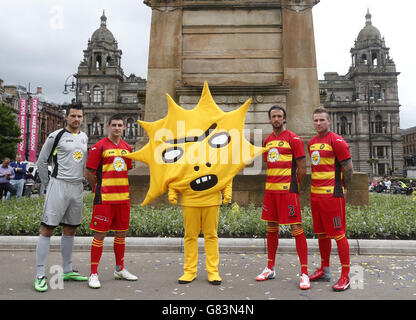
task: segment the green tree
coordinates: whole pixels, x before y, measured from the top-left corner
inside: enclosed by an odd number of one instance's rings
[[[11,108],[0,102],[0,159],[7,157],[14,159],[17,153],[17,144],[21,141],[20,136],[20,128],[16,116],[13,112]]]

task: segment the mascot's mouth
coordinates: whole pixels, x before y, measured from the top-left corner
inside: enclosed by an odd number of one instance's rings
[[[216,175],[205,175],[194,180],[190,183],[190,187],[195,191],[201,191],[206,190],[213,187],[218,183],[218,179]]]

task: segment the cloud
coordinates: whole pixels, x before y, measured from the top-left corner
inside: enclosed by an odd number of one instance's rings
[[[122,67],[126,74],[134,73],[145,78],[147,74],[147,62],[151,9],[137,0],[131,0],[115,1],[111,0],[91,1],[76,0],[70,1],[54,0],[30,1],[17,0],[3,3],[0,12],[0,20],[7,24],[8,32],[0,31],[0,43],[5,44],[0,51],[0,76],[6,84],[20,84],[26,86],[30,83],[32,92],[37,85],[43,86],[43,91],[50,99],[59,103],[72,99],[62,94],[65,81],[68,75],[76,73],[79,64],[83,57],[83,51],[87,48],[88,40],[94,31],[100,27],[100,18],[104,8],[107,16],[107,26],[114,35],[122,52]]]
[[[2,28],[0,32],[0,76],[6,84],[31,84],[32,91],[38,85],[42,85],[45,94],[52,100],[58,102],[69,101],[71,97],[62,95],[64,83],[67,76],[76,72],[90,37],[100,24],[100,18],[104,8],[108,19],[106,24],[115,37],[123,53],[121,63],[126,75],[133,73],[146,79],[151,18],[151,9],[138,0],[71,0],[15,0],[2,2],[0,13]],[[406,0],[395,0],[393,7],[390,0],[331,0],[321,2],[313,8],[318,75],[323,80],[323,73],[334,71],[340,74],[346,74],[351,63],[350,49],[354,46],[354,41],[365,22],[365,16],[368,7],[372,15],[373,24],[380,30],[386,41],[386,45],[391,48],[390,54],[396,63],[399,73],[399,94],[401,107],[401,119],[403,128],[416,125],[416,101],[413,94],[413,85],[416,68],[414,61],[415,41],[407,39],[407,32],[416,29],[416,20],[413,16],[416,8],[416,3]]]

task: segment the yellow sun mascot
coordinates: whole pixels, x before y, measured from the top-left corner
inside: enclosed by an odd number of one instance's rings
[[[191,282],[197,277],[198,247],[198,237],[202,228],[205,242],[206,266],[209,282],[215,285],[221,284],[222,280],[218,272],[219,256],[217,231],[218,225],[219,207],[221,203],[230,203],[232,195],[232,180],[234,176],[257,156],[264,152],[264,148],[256,147],[244,138],[244,120],[252,99],[247,100],[240,108],[230,112],[223,112],[216,104],[212,97],[205,81],[200,101],[193,110],[186,110],[176,104],[168,94],[168,113],[166,117],[154,122],[138,121],[147,133],[150,141],[139,151],[129,154],[126,157],[146,163],[150,169],[150,184],[148,192],[142,204],[144,206],[167,191],[169,200],[173,204],[177,204],[179,194],[182,208],[185,234],[184,239],[184,273],[177,281],[182,284]]]

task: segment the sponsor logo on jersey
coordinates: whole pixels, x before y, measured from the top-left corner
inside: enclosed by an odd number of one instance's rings
[[[314,165],[318,165],[320,161],[320,154],[318,150],[316,150],[312,152],[311,157],[311,163]]]
[[[83,154],[82,150],[77,149],[77,151],[76,149],[73,153],[73,160],[77,162],[81,162],[83,158]]]
[[[279,156],[279,152],[277,148],[271,148],[268,153],[268,161],[270,162],[274,162],[278,161]]]
[[[120,172],[124,170],[126,165],[124,159],[120,157],[115,157],[113,163],[114,170]]]

